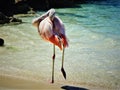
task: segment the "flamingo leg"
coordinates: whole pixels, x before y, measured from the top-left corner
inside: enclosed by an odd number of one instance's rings
[[[62,58],[62,62],[61,71],[65,79],[66,79],[66,73],[63,66],[64,62],[64,54],[65,48],[63,46]]]
[[[53,45],[53,52],[52,63],[53,61],[52,66],[52,79],[51,83],[54,83],[54,69],[55,57],[55,45]]]

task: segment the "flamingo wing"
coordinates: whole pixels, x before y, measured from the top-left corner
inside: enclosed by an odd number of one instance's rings
[[[46,40],[50,40],[49,39],[53,34],[53,27],[52,23],[49,18],[48,16],[46,19],[45,17],[44,21],[43,19],[39,25],[39,27],[38,31],[41,37]]]
[[[67,38],[65,34],[65,29],[64,25],[62,21],[59,17],[55,16],[54,20],[53,21],[54,26],[53,24],[54,28],[54,33],[60,38],[62,43],[64,47],[67,47],[68,46],[68,42]]]

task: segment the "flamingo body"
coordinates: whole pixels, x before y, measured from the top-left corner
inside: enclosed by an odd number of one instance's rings
[[[49,17],[47,17],[43,20],[41,22],[39,25],[39,27],[38,31],[41,37],[45,40],[49,41],[60,48],[62,51],[62,48],[65,47],[69,46],[68,45],[67,39],[65,35],[64,26],[62,23],[62,22],[59,18],[55,16],[55,19],[54,17],[53,22],[51,21]],[[63,47],[62,46],[63,44]]]

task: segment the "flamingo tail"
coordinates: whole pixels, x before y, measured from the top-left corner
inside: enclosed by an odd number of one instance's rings
[[[66,35],[60,35],[60,37],[56,35],[54,35],[50,37],[49,40],[49,41],[60,48],[60,50],[64,49],[62,48],[65,47],[63,48],[68,47],[68,42],[65,36]]]
[[[64,48],[68,47],[68,41],[65,35],[62,34],[62,36],[61,34],[63,46]]]
[[[50,37],[49,40],[50,42],[57,46],[62,50],[62,46],[60,41],[58,37],[57,39],[57,36],[54,35]]]

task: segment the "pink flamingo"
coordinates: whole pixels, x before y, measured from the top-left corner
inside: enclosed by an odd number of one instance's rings
[[[50,9],[48,12],[39,17],[34,19],[32,23],[35,27],[37,27],[39,34],[43,39],[52,43],[53,45],[53,53],[52,60],[53,58],[52,71],[52,79],[51,83],[54,83],[54,70],[55,54],[55,45],[59,47],[60,49],[60,50],[64,51],[62,53],[62,62],[61,71],[65,79],[66,79],[66,73],[63,67],[64,59],[64,53],[65,49],[68,45],[68,41],[65,34],[65,30],[64,25],[62,21],[59,17],[55,16],[55,11],[54,9]]]

